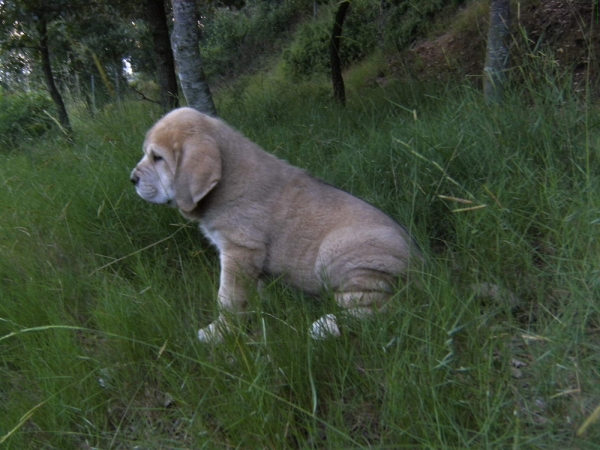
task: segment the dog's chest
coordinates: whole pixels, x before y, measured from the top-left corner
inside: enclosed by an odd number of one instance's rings
[[[209,229],[201,225],[200,224],[200,228],[205,237],[222,253],[224,245],[223,239],[221,235],[218,231],[213,229]]]

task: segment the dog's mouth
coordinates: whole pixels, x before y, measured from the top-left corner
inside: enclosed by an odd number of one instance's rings
[[[167,205],[173,207],[177,207],[175,199],[171,198],[166,192],[162,192],[158,189],[152,185],[140,183],[135,186],[135,188],[137,195],[147,202],[156,204]]]

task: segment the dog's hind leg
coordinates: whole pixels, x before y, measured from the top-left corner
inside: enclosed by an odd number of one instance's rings
[[[383,310],[390,295],[386,293],[372,292],[348,292],[335,294],[336,302],[346,309],[341,313],[359,319],[364,319],[373,315],[377,311]],[[333,314],[326,314],[312,324],[310,332],[312,338],[316,340],[324,339],[328,337],[336,337],[341,334],[337,323],[337,317]],[[364,303],[367,306],[356,306]]]

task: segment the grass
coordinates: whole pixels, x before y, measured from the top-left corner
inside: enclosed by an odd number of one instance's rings
[[[418,286],[399,287],[390,311],[370,321],[346,321],[341,339],[312,342],[307,328],[318,315],[337,310],[331,299],[314,300],[276,282],[251,301],[249,319],[219,347],[198,344],[195,332],[214,318],[218,273],[216,253],[175,210],[143,203],[131,188],[127,175],[141,155],[142,136],[159,114],[143,103],[123,103],[95,117],[74,120],[77,138],[73,146],[51,137],[0,153],[0,441],[5,448],[416,448],[598,448],[600,424],[592,422],[580,436],[576,432],[600,403],[599,193],[597,109],[584,105],[564,91],[559,104],[546,86],[513,89],[504,107],[485,107],[479,93],[467,87],[446,88],[392,83],[384,89],[364,87],[365,70],[356,70],[360,84],[347,80],[351,94],[346,110],[331,103],[328,86],[316,82],[292,86],[275,77],[250,78],[218,98],[222,117],[273,153],[373,203],[406,225],[419,241],[427,260]],[[499,286],[501,295],[477,296],[472,287],[484,283]]]

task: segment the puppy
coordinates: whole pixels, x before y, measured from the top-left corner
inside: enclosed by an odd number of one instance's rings
[[[143,147],[144,156],[130,175],[139,196],[149,202],[177,207],[186,218],[199,222],[202,232],[219,251],[221,268],[218,300],[221,311],[243,311],[250,293],[262,276],[276,276],[310,294],[318,294],[328,289],[333,291],[336,301],[353,315],[362,316],[384,307],[393,293],[398,277],[405,274],[411,259],[421,260],[421,256],[405,229],[381,211],[361,200],[320,180],[268,153],[221,121],[189,108],[180,108],[168,114],[154,125],[147,134]],[[200,341],[219,341],[228,328],[227,317],[221,313],[215,322],[198,332]],[[339,334],[335,316],[330,314],[313,323],[311,333],[315,339]]]

